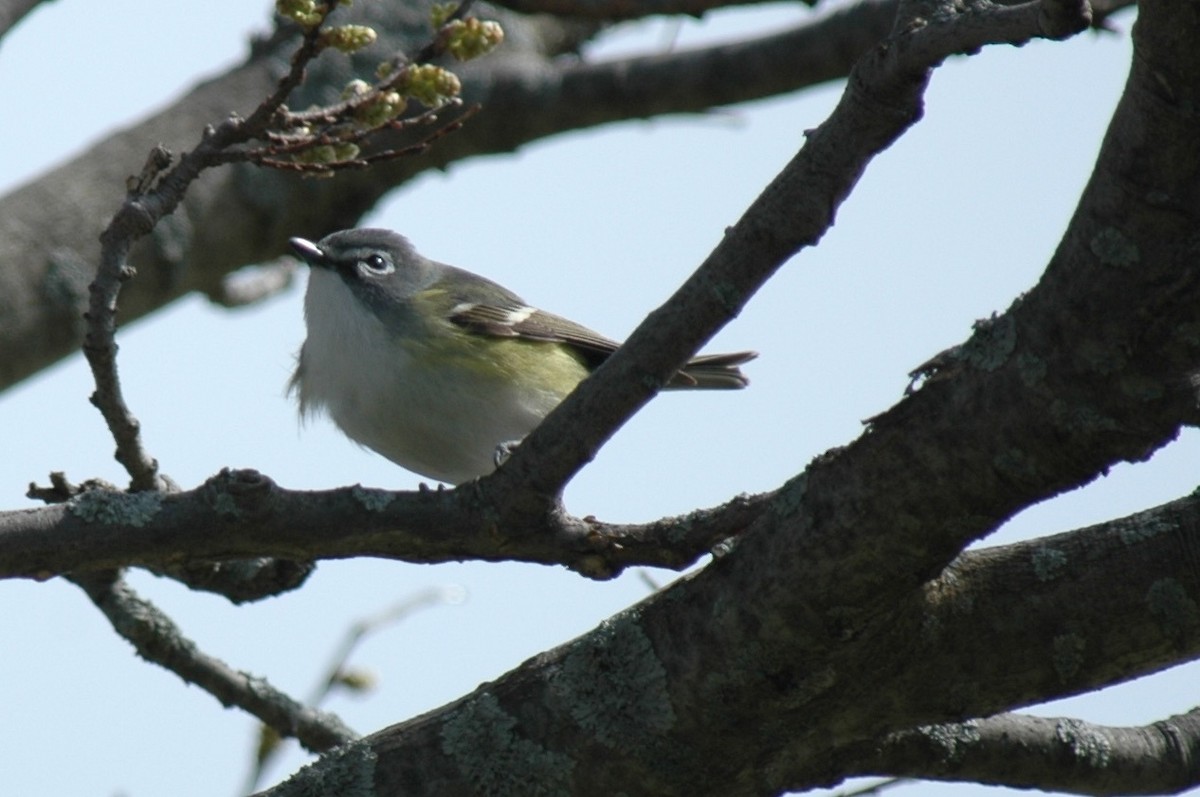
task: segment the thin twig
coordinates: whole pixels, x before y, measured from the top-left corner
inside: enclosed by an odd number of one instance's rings
[[[481,106],[473,105],[464,110],[458,117],[432,131],[429,135],[414,143],[403,147],[384,150],[360,157],[325,163],[313,163],[277,158],[277,152],[268,153],[266,149],[247,151],[230,160],[241,160],[283,171],[291,171],[310,174],[326,174],[339,170],[350,170],[366,168],[381,162],[425,153],[439,139],[460,129],[466,120],[478,112]]]
[[[116,364],[117,347],[115,341],[117,301],[122,283],[136,274],[127,263],[127,256],[133,242],[149,232],[161,217],[140,202],[144,187],[156,180],[161,172],[169,166],[172,157],[164,148],[160,146],[153,149],[139,178],[131,178],[128,195],[121,208],[101,236],[102,252],[96,276],[90,285],[89,308],[85,316],[87,327],[83,349],[97,384],[90,400],[101,412],[117,444],[116,457],[131,477],[130,489],[134,491],[161,490],[165,485],[158,473],[158,464],[145,450],[142,444],[139,424],[124,401]]]

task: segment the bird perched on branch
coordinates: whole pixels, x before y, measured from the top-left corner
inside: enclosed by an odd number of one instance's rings
[[[298,393],[302,416],[324,408],[347,436],[417,474],[457,485],[490,472],[577,384],[617,349],[620,344],[565,318],[531,307],[509,290],[476,274],[424,258],[403,236],[389,230],[364,228],[336,232],[315,243],[298,237],[289,241],[294,252],[312,267],[305,300],[307,334],[289,389]],[[696,357],[675,374],[665,387],[684,389],[739,389],[749,384],[738,366],[756,357],[754,351]]]

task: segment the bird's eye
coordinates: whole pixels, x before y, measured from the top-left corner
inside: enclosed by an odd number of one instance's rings
[[[388,258],[380,254],[371,254],[359,261],[361,266],[374,275],[385,275],[390,273],[395,270],[392,261]]]

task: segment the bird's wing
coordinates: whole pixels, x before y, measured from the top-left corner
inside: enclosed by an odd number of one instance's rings
[[[497,337],[517,337],[532,340],[563,343],[577,349],[590,361],[601,361],[619,347],[618,343],[568,319],[514,301],[502,303],[462,302],[452,309],[449,318],[451,322],[475,333]]]
[[[589,369],[596,368],[619,347],[619,343],[573,321],[528,305],[519,297],[494,283],[477,277],[465,284],[459,283],[455,292],[457,303],[452,306],[448,318],[450,322],[477,334],[498,337],[522,338],[535,341],[556,342],[568,345],[581,355]],[[749,382],[737,366],[757,357],[755,352],[737,352],[725,354],[701,355],[688,362],[667,384],[668,388],[734,389],[743,387]],[[486,294],[479,289],[481,281],[489,284]]]

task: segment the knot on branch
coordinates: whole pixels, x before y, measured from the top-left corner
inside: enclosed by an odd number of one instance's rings
[[[237,469],[223,468],[220,472],[206,481],[202,488],[207,501],[217,515],[232,518],[260,517],[269,511],[274,493],[277,486],[273,480],[253,469]]]

